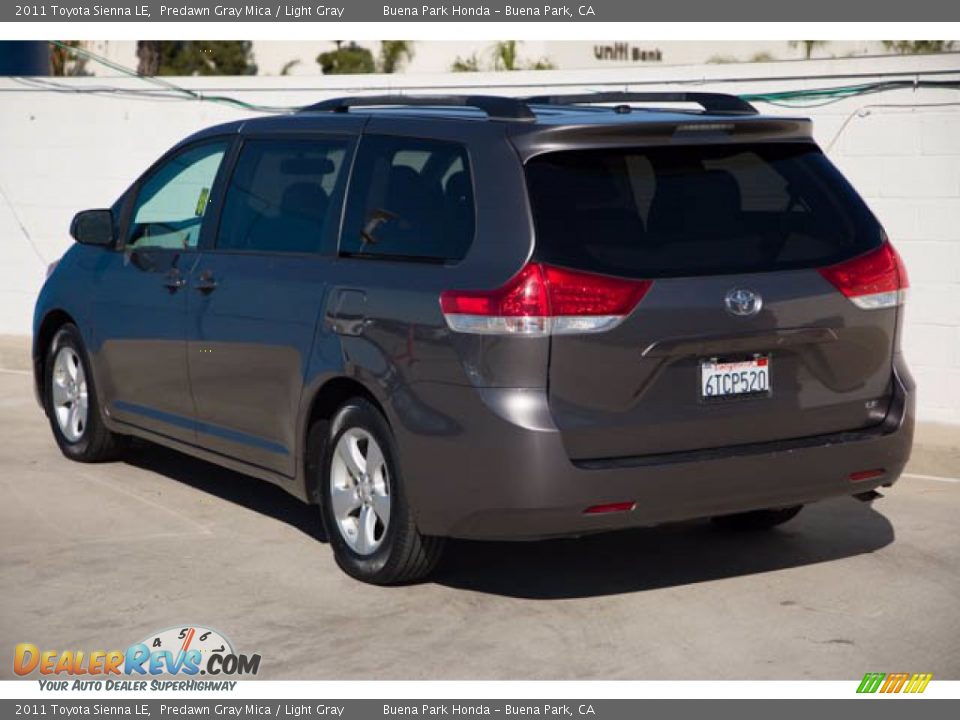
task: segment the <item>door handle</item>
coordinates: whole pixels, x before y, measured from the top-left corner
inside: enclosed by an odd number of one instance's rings
[[[177,268],[173,268],[165,274],[163,285],[172,292],[175,292],[182,288],[186,285],[186,281],[180,272]]]
[[[217,288],[218,284],[214,276],[213,272],[209,270],[205,270],[200,275],[197,282],[193,287],[203,293],[209,293]]]

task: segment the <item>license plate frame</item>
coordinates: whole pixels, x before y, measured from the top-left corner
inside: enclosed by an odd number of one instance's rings
[[[698,397],[701,403],[731,402],[770,397],[772,392],[771,354],[767,353],[757,353],[747,357],[719,357],[701,358],[698,363]]]

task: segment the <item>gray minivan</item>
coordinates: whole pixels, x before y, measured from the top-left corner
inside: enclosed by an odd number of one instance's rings
[[[913,382],[899,350],[906,271],[878,221],[813,141],[809,120],[764,116],[737,97],[706,93],[606,93],[580,96],[357,97],[325,101],[292,114],[227,123],[189,136],[150,167],[110,209],[79,212],[70,229],[77,242],[51,272],[36,304],[33,353],[37,391],[61,451],[85,463],[116,457],[128,436],[137,436],[276,483],[319,509],[337,562],[350,575],[379,585],[421,579],[437,564],[445,538],[526,539],[568,536],[702,517],[737,528],[768,528],[791,519],[804,504],[833,496],[871,497],[897,479],[909,457],[913,430]]]

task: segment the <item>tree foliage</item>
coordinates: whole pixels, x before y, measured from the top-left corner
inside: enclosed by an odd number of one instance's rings
[[[248,41],[139,41],[137,51],[139,63],[138,72],[144,75],[174,75],[181,76],[204,75],[255,75],[257,71],[252,52],[252,43]]]
[[[394,73],[400,71],[414,56],[413,42],[403,40],[381,41],[379,53],[376,59],[369,49],[359,46],[354,42],[344,45],[337,41],[337,49],[319,54],[316,59],[321,68],[323,74],[339,74]]]
[[[370,50],[359,46],[353,42],[343,47],[339,47],[335,50],[318,54],[316,59],[324,75],[335,74],[367,74],[376,72],[376,64]]]
[[[519,51],[520,41],[511,40],[495,42],[489,49],[487,54],[490,59],[490,65],[488,69],[495,71],[534,70],[548,70],[555,69],[555,64],[548,58],[544,57],[533,60],[526,60],[522,58]],[[452,72],[475,72],[484,70],[480,59],[475,52],[472,56],[465,57],[457,56],[450,68]]]
[[[379,56],[378,68],[380,72],[391,74],[397,72],[408,62],[414,57],[413,42],[402,40],[395,40],[393,41],[382,41]]]
[[[556,66],[549,58],[543,57],[527,63],[525,69],[534,70],[551,70],[556,69]]]
[[[945,52],[953,49],[956,44],[956,41],[938,40],[920,40],[916,41],[898,40],[885,40],[883,43],[886,49],[901,54],[919,54]]]
[[[457,56],[451,66],[451,72],[478,72],[480,69],[480,61],[476,53],[466,57]]]
[[[50,44],[50,74],[54,76],[83,76],[91,74],[86,68],[87,58],[73,52],[69,48],[83,48],[84,41],[61,41],[59,46]]]

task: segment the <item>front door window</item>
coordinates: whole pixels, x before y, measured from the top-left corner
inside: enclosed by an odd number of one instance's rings
[[[192,148],[181,153],[162,166],[145,181],[139,192],[126,245],[132,249],[159,248],[183,250],[195,248],[199,241],[201,225],[209,204],[213,183],[227,147],[227,142],[219,141]]]

